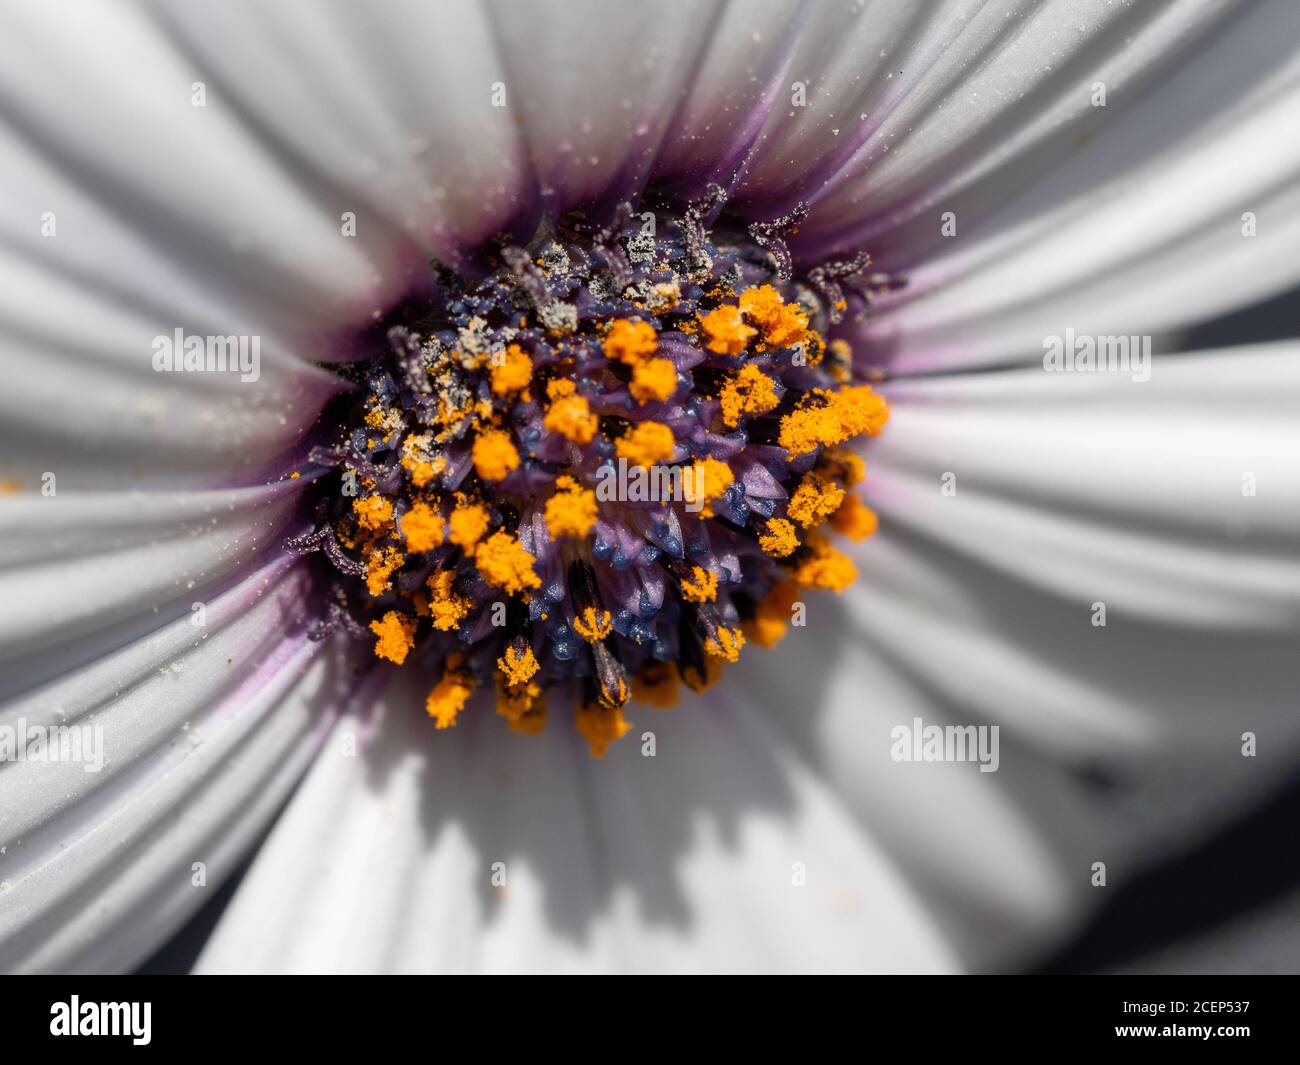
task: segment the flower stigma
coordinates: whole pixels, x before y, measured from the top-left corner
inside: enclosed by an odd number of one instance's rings
[[[846,340],[826,338],[851,307],[864,317],[876,296],[901,282],[872,272],[865,253],[798,273],[786,245],[808,208],[746,227],[718,221],[727,196],[715,185],[704,197],[648,225],[625,203],[602,225],[574,215],[538,233],[526,248],[499,241],[476,277],[433,263],[437,295],[390,317],[380,353],[340,370],[354,386],[322,424],[327,442],[312,449],[311,531],[287,542],[294,552],[321,551],[328,574],[315,640],[341,630],[367,642],[376,659],[429,676],[426,710],[438,728],[453,727],[479,689],[493,691],[497,712],[513,730],[536,734],[552,708],[571,707],[573,724],[597,757],[632,728],[623,711],[630,699],[659,709],[675,704],[680,684],[702,692],[752,644],[772,648],[784,635],[806,590],[844,591],[857,573],[828,533],[858,541],[875,531],[876,517],[856,493],[865,463],[845,444],[881,433],[890,412]]]

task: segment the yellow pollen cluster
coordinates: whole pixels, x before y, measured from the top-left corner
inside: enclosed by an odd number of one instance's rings
[[[725,304],[716,308],[700,318],[700,322],[705,338],[705,345],[707,349],[716,353],[734,356],[742,354],[757,331],[743,321],[740,308],[731,304]]]
[[[675,450],[676,441],[670,426],[648,420],[638,424],[616,442],[617,454],[629,462],[648,467],[669,459]]]
[[[824,537],[814,533],[808,537],[807,546],[810,550],[808,557],[801,560],[794,570],[794,578],[802,586],[841,593],[857,579],[857,570],[851,559],[833,547]]]
[[[745,639],[739,629],[719,627],[715,635],[705,642],[705,649],[708,654],[733,663],[738,661],[740,650],[744,647]]]
[[[414,487],[423,488],[445,469],[446,462],[442,455],[430,460],[423,453],[431,442],[431,437],[413,436],[407,438],[402,447],[401,465],[408,474]]]
[[[484,480],[495,482],[503,480],[509,473],[520,465],[520,456],[508,433],[498,430],[490,430],[479,435],[472,448],[471,457],[477,472]]]
[[[787,509],[789,516],[805,528],[820,524],[832,516],[841,506],[845,498],[845,491],[840,486],[815,472],[810,471],[803,478],[790,500]]]
[[[716,574],[697,565],[693,567],[691,575],[680,582],[681,593],[685,601],[699,603],[712,602],[716,600],[718,582],[718,578]]]
[[[444,518],[425,502],[415,503],[407,513],[403,515],[400,521],[402,533],[409,551],[418,554],[432,550],[442,545],[444,538]]]
[[[500,588],[513,595],[528,589],[539,587],[542,581],[533,568],[534,558],[523,546],[518,539],[504,530],[499,530],[477,548],[474,558],[479,572],[488,584]]]
[[[558,434],[575,443],[584,446],[592,442],[598,428],[598,419],[590,410],[588,400],[582,396],[567,394],[555,399],[548,409],[543,421],[544,428]]]
[[[457,667],[453,667],[450,662],[443,676],[430,693],[426,702],[426,711],[435,721],[435,728],[444,729],[454,726],[458,716],[463,709],[474,689],[474,681],[468,673]]]
[[[544,511],[544,519],[552,538],[568,537],[581,538],[587,535],[597,520],[598,507],[594,491],[582,487],[573,478],[565,476],[556,479],[557,492],[547,501]]]
[[[780,581],[773,586],[766,597],[758,604],[754,616],[746,623],[745,632],[753,641],[766,648],[772,648],[786,635],[792,618],[792,609],[799,600],[800,588],[794,581]]]
[[[605,355],[611,360],[633,365],[655,354],[658,346],[658,337],[654,328],[650,323],[637,320],[619,319],[612,323],[606,333],[602,344]]]
[[[429,578],[427,583],[430,593],[428,608],[434,627],[441,631],[455,631],[470,611],[472,604],[470,600],[454,591],[454,573],[448,570],[440,572]]]
[[[811,399],[781,420],[779,444],[791,453],[791,458],[823,446],[837,444],[858,435],[878,435],[888,418],[888,403],[866,384],[833,392],[817,388],[811,394]]]
[[[848,494],[841,508],[832,516],[831,525],[834,530],[854,542],[859,542],[874,534],[878,526],[878,518],[874,511],[865,505],[857,495]]]
[[[772,285],[750,287],[741,293],[739,299],[739,308],[743,315],[760,329],[765,343],[774,347],[792,347],[808,339],[808,315],[796,302],[785,303],[780,294]]]
[[[668,358],[651,358],[637,364],[634,368],[629,390],[638,403],[643,404],[652,400],[661,401],[669,399],[677,389],[677,373],[673,364]]]
[[[793,553],[799,545],[798,535],[792,523],[782,518],[772,518],[759,536],[760,547],[768,554],[777,558],[784,558]]]
[[[540,667],[530,647],[525,647],[521,654],[513,646],[507,648],[505,654],[497,660],[497,664],[508,685],[512,687],[525,684],[537,673]]]
[[[489,375],[493,394],[500,396],[508,396],[524,392],[531,382],[533,367],[531,358],[516,344],[511,344],[502,352],[496,352],[491,357]]]
[[[691,488],[694,495],[692,502],[703,502],[701,513],[704,518],[712,517],[714,512],[711,503],[723,495],[734,480],[732,470],[726,462],[708,457],[693,464],[693,477]]]
[[[724,425],[734,429],[743,414],[758,415],[767,413],[776,407],[779,401],[773,380],[752,363],[746,363],[724,386],[719,396]]]
[[[386,659],[400,665],[404,662],[414,643],[415,625],[413,621],[396,611],[389,610],[380,620],[370,622],[369,628],[377,637],[374,653],[378,657]]]
[[[449,538],[452,543],[468,551],[476,545],[486,532],[489,526],[489,516],[486,508],[478,503],[456,507],[449,518]]]
[[[612,631],[612,616],[608,610],[599,610],[589,606],[584,609],[580,615],[573,620],[573,628],[583,639],[590,643],[594,643],[608,637]]]
[[[373,495],[353,500],[353,509],[357,516],[358,523],[365,529],[372,531],[377,531],[383,529],[391,522],[393,513],[393,504],[383,496]]]
[[[512,730],[523,734],[532,735],[540,733],[545,726],[547,711],[545,694],[541,686],[533,681],[516,685],[498,685],[496,712],[505,719]]]
[[[576,726],[579,733],[588,743],[590,752],[594,757],[602,758],[610,744],[620,739],[633,727],[623,716],[621,708],[609,709],[596,705],[586,705],[580,708],[576,716]]]
[[[369,593],[373,596],[379,596],[391,586],[391,575],[404,564],[405,558],[395,547],[370,549],[365,556],[365,577]]]

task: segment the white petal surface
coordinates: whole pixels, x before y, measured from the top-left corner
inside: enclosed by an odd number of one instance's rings
[[[602,3],[598,0],[542,0],[527,4],[500,0],[489,5],[509,76],[507,88],[517,94],[514,101],[544,197],[559,213],[588,199],[625,197],[639,191],[654,162],[671,118],[683,101],[705,57],[724,7],[715,0],[685,0],[669,15],[651,5]]]
[[[1092,862],[1105,861],[1112,890],[1173,850],[1211,831],[1280,784],[1300,747],[1293,697],[1300,675],[1294,650],[1300,627],[1300,487],[1290,458],[1297,450],[1297,347],[1289,344],[1157,359],[1150,381],[1023,371],[893,384],[891,426],[870,451],[867,496],[881,514],[881,533],[856,552],[861,584],[839,602],[810,596],[808,633],[789,637],[777,653],[733,674],[751,703],[768,714],[900,862],[974,968],[1014,968],[1030,961],[1107,897],[1091,884]],[[890,730],[920,717],[927,724],[999,725],[1000,769],[893,762]],[[1244,732],[1257,735],[1258,754],[1242,757]],[[1255,474],[1257,495],[1242,494],[1245,472]],[[1106,604],[1105,627],[1093,626],[1097,603]],[[956,475],[954,495],[941,491],[948,473]]]
[[[96,971],[130,969],[174,931],[229,874],[285,797],[332,715],[319,707],[340,707],[346,682],[330,659],[300,634],[306,579],[301,567],[276,562],[208,604],[206,628],[194,627],[188,614],[117,650],[30,689],[0,709],[0,724],[13,728],[69,726],[99,730],[104,765],[96,772],[79,762],[8,761],[0,765],[0,969],[7,971]],[[195,861],[205,866],[206,886],[195,886]]]
[[[173,344],[177,328],[187,337],[237,335],[230,322],[179,317],[175,308],[139,307],[0,248],[0,355],[4,360],[7,381],[0,395],[0,476],[28,493],[42,490],[44,474],[54,474],[56,491],[193,487],[257,481],[289,472],[289,455],[328,398],[340,391],[340,381],[259,340],[256,362],[251,337],[247,346],[249,372],[157,372],[154,367],[155,339],[161,337]]]
[[[951,968],[952,959],[893,868],[814,777],[799,767],[776,736],[738,708],[692,699],[671,714],[639,710],[636,731],[600,761],[592,761],[560,711],[537,739],[512,735],[483,704],[452,732],[436,733],[422,712],[418,690],[396,684],[370,722],[344,719],[245,879],[199,961],[200,972],[330,971],[543,972],[829,970],[935,971]],[[636,736],[648,728],[656,733],[656,757],[643,757]],[[805,870],[806,886],[796,886],[796,862]]]
[[[365,315],[384,277],[359,242],[342,236],[338,213],[309,196],[269,142],[205,82],[206,73],[162,27],[146,5],[89,3],[70,20],[41,3],[10,4],[0,54],[0,92],[16,166],[4,205],[3,231],[28,255],[92,282],[120,290],[127,276],[135,294],[155,300],[181,296],[210,305],[285,340],[322,333]],[[54,212],[58,236],[41,236],[42,213]],[[198,82],[209,95],[197,106]]]
[[[936,119],[891,147],[898,168],[866,162],[855,189],[821,205],[830,215],[867,211],[864,223],[827,232],[826,241],[880,251],[882,265],[908,273],[910,282],[865,331],[868,357],[906,374],[1041,359],[1044,339],[1071,328],[1080,334],[1154,336],[1267,297],[1300,282],[1300,266],[1292,252],[1300,231],[1300,148],[1291,132],[1300,120],[1300,9],[1283,0],[1233,8],[1232,17],[1218,22],[1214,5],[1134,5],[1116,18],[1149,20],[1151,26],[1120,48],[1104,34],[1095,39],[1107,61],[1072,65],[1043,43],[1029,54],[1049,57],[1045,79],[1067,70],[1067,83],[1042,94],[1020,87],[1044,112],[1004,129],[965,128],[968,101],[1006,96],[1005,124],[1021,105],[991,78],[993,61],[946,103],[955,138],[964,133],[988,149],[967,166],[946,156],[944,125]],[[927,179],[925,192],[895,193],[890,182],[907,182],[900,159],[919,154],[917,174]],[[1055,38],[1069,31],[1070,21],[1044,13],[1038,17]],[[1106,85],[1107,106],[1091,105],[1094,82]],[[956,234],[942,231],[948,211]]]
[[[147,630],[211,597],[213,587],[261,554],[279,547],[298,502],[298,492],[288,482],[267,487],[191,493],[98,493],[0,498],[0,594],[6,606],[0,618],[0,663],[6,672],[0,695],[40,670],[64,669],[73,657],[89,658],[99,646],[120,644],[125,629]]]
[[[219,103],[261,136],[293,173],[300,197],[329,208],[336,234],[341,211],[357,213],[356,242],[386,268],[378,291],[396,294],[413,281],[424,283],[428,253],[452,261],[535,204],[536,190],[527,151],[509,95],[514,86],[498,50],[491,13],[484,4],[384,0],[363,6],[340,0],[297,0],[271,6],[248,1],[211,7],[178,2],[163,5],[161,24],[210,81]],[[495,106],[492,92],[498,83],[506,88],[505,106]]]

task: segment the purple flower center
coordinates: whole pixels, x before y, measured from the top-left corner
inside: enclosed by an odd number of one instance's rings
[[[826,339],[849,310],[861,317],[890,279],[870,272],[866,254],[798,272],[784,243],[807,210],[743,227],[718,220],[726,195],[717,187],[676,214],[621,206],[603,226],[572,216],[538,234],[528,247],[497,245],[483,275],[471,278],[435,263],[436,296],[391,325],[383,352],[344,371],[357,386],[340,410],[332,443],[312,450],[311,461],[325,470],[312,487],[314,531],[288,542],[293,551],[321,550],[331,571],[316,639],[341,629],[372,643],[377,658],[430,673],[427,710],[440,728],[454,724],[473,690],[495,688],[498,712],[513,728],[533,733],[545,725],[548,701],[576,706],[576,725],[597,755],[629,729],[623,704],[672,705],[679,682],[702,691],[749,641],[771,647],[801,615],[800,598],[807,589],[843,590],[857,576],[851,561],[833,546],[823,526],[855,540],[874,532],[875,518],[853,492],[864,464],[844,443],[880,432],[889,413],[844,339]]]

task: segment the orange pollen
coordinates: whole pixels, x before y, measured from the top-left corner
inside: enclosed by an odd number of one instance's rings
[[[700,323],[706,338],[705,345],[707,349],[716,353],[734,356],[741,354],[758,331],[743,322],[739,306],[725,304],[716,308],[700,318]]]
[[[686,601],[698,603],[712,602],[716,600],[718,583],[718,578],[716,574],[697,565],[693,567],[691,576],[683,579],[680,583],[681,595]]]
[[[622,738],[633,726],[624,718],[621,708],[608,709],[597,705],[590,704],[581,707],[577,713],[575,723],[578,732],[588,743],[591,756],[602,758],[610,744]]]
[[[560,435],[574,443],[584,446],[590,443],[594,437],[598,428],[598,418],[592,414],[586,397],[569,394],[554,400],[548,409],[543,421],[544,428]]]
[[[484,506],[477,504],[459,506],[453,510],[449,520],[449,537],[450,541],[468,552],[479,542],[489,527],[489,514]]]
[[[442,678],[430,693],[426,703],[426,710],[430,717],[434,718],[436,728],[443,729],[454,726],[458,716],[474,690],[474,681],[468,673],[449,667]]]
[[[730,428],[735,428],[743,414],[763,414],[775,408],[779,401],[773,380],[753,363],[748,363],[729,380],[720,393],[720,401],[724,424]]]
[[[427,585],[431,593],[428,605],[429,612],[435,629],[442,631],[455,631],[471,610],[473,603],[467,598],[454,592],[454,573],[448,570],[440,572],[429,578]]]
[[[520,456],[508,433],[498,430],[492,430],[479,434],[472,448],[472,458],[476,471],[485,480],[494,482],[503,480],[512,471],[520,465]]]
[[[782,518],[774,518],[769,521],[759,537],[759,543],[764,552],[776,558],[784,558],[793,553],[799,545],[798,535],[792,523]]]
[[[598,610],[594,607],[589,606],[584,609],[580,616],[573,618],[573,629],[585,640],[590,643],[595,643],[608,637],[612,631],[612,616],[608,610]]]
[[[570,477],[559,477],[556,482],[558,491],[547,501],[544,511],[544,519],[552,538],[567,537],[582,538],[588,534],[597,520],[598,507],[594,491],[583,488]]]
[[[533,568],[534,556],[525,549],[519,540],[504,530],[499,530],[479,546],[475,554],[475,561],[479,571],[486,582],[513,595],[528,589],[540,586],[541,580]]]
[[[839,509],[845,498],[845,490],[838,485],[815,472],[810,471],[804,477],[789,502],[787,509],[789,516],[805,528],[810,528],[827,520]]]
[[[733,663],[738,661],[740,650],[744,647],[745,639],[740,630],[735,628],[719,627],[715,635],[705,642],[705,649],[708,654]]]
[[[522,392],[527,389],[532,377],[533,366],[531,358],[516,344],[510,344],[504,351],[494,352],[490,360],[490,370],[491,390],[495,395],[506,396]]]
[[[505,654],[496,662],[508,685],[513,686],[524,685],[537,673],[540,667],[530,647],[525,647],[521,654],[512,646],[507,648]]]
[[[673,363],[668,358],[651,358],[638,363],[634,368],[629,390],[638,403],[643,404],[651,400],[662,401],[669,399],[678,387],[677,373]]]
[[[620,319],[613,322],[608,329],[603,339],[602,345],[605,355],[611,360],[633,365],[653,355],[658,348],[658,337],[654,328],[650,323],[637,320]]]
[[[808,317],[806,312],[795,303],[785,303],[775,288],[767,284],[749,288],[741,293],[739,299],[739,308],[746,318],[755,323],[762,330],[764,342],[776,347],[791,347],[806,341],[808,332]]]
[[[425,502],[418,501],[402,516],[400,523],[402,532],[408,551],[418,554],[432,550],[442,545],[444,538],[444,518]]]
[[[377,637],[374,653],[377,657],[389,660],[398,665],[403,663],[414,643],[415,622],[398,612],[389,610],[381,619],[370,622],[369,628]]]
[[[360,525],[367,530],[378,531],[384,528],[391,522],[393,513],[393,506],[390,500],[382,496],[372,495],[367,497],[355,499],[352,504]]]
[[[811,534],[807,542],[810,554],[796,565],[793,575],[795,580],[804,587],[828,590],[840,593],[854,583],[858,574],[855,566],[849,557],[836,549],[821,534]]]
[[[832,517],[831,524],[834,530],[854,542],[862,541],[875,533],[878,526],[878,519],[876,513],[864,504],[857,495],[848,494],[840,508]]]
[[[650,467],[671,457],[676,447],[675,436],[667,425],[647,420],[638,424],[628,433],[615,442],[617,454],[628,461],[646,467]]]

